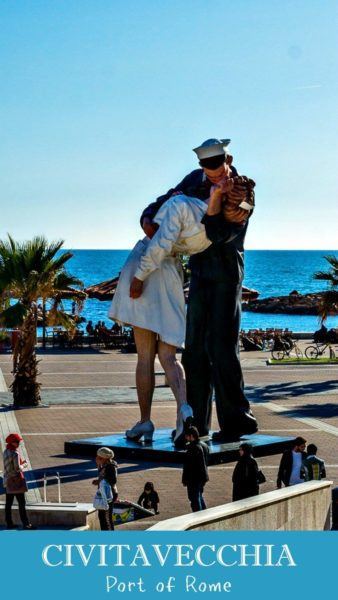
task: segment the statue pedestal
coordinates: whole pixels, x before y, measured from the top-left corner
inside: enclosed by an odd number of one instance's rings
[[[142,442],[131,441],[125,437],[124,433],[71,441],[65,443],[65,454],[73,456],[95,456],[98,449],[103,446],[111,448],[114,452],[117,459],[144,460],[150,462],[173,463],[182,463],[184,451],[176,449],[171,439],[171,428],[156,430],[151,444]],[[238,448],[241,443],[247,442],[253,445],[255,457],[265,456],[282,453],[286,449],[293,446],[294,437],[264,435],[258,433],[251,435],[244,435],[237,441],[226,442],[222,443],[212,441],[210,437],[201,439],[209,445],[209,465],[238,461]]]

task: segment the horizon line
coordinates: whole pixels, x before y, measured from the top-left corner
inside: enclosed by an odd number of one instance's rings
[[[338,249],[318,248],[248,248],[243,251],[272,251],[270,252],[279,251],[292,252],[297,251],[301,251],[308,252],[306,251],[329,252],[338,252]],[[94,251],[131,251],[133,247],[129,248],[95,248],[73,247],[64,247],[64,250],[71,250]]]

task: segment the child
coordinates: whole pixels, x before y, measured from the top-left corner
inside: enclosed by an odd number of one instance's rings
[[[93,485],[99,486],[94,500],[94,504],[98,509],[98,513],[101,530],[114,530],[113,515],[113,506],[118,497],[117,484],[117,463],[113,460],[114,456],[114,452],[110,449],[106,447],[102,447],[97,451],[96,462],[98,469],[99,475],[98,479],[93,480]]]
[[[21,442],[23,441],[21,436],[15,432],[7,436],[6,441],[6,448],[3,454],[4,476],[4,485],[6,492],[5,519],[6,519],[7,529],[15,529],[12,519],[12,506],[15,497],[17,499],[20,518],[24,529],[29,530],[36,529],[29,522],[25,506],[25,492],[27,492],[27,487],[23,470],[27,463],[21,457],[18,449]]]
[[[159,514],[158,507],[159,502],[159,498],[158,493],[155,491],[153,482],[147,482],[144,487],[144,490],[138,500],[138,504],[144,508],[148,510],[153,510],[155,514]]]

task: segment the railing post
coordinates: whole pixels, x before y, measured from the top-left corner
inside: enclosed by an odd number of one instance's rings
[[[61,478],[59,472],[55,472],[55,475],[53,475],[47,476],[45,472],[43,478],[44,498],[44,502],[47,503],[47,481],[55,480],[57,481],[58,489],[58,503],[60,504],[62,503],[61,496]]]

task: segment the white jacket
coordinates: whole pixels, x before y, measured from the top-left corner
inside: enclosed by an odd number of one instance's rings
[[[205,228],[201,221],[207,209],[207,203],[199,199],[186,196],[182,194],[173,197],[165,202],[159,210],[153,221],[159,224],[159,229],[149,243],[146,251],[140,260],[139,266],[135,273],[135,277],[143,281],[156,269],[157,269],[163,260],[178,253],[186,255],[192,255],[206,250],[211,244],[210,240],[206,236]]]

